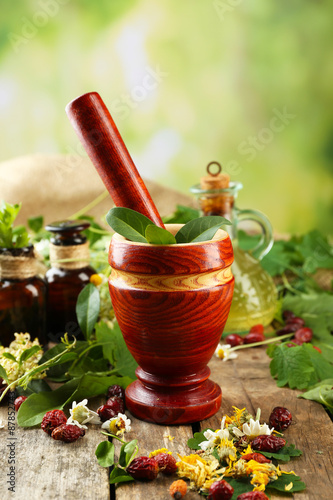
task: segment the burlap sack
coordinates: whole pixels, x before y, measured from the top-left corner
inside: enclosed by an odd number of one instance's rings
[[[37,154],[16,158],[0,163],[0,199],[10,203],[22,202],[22,208],[16,223],[25,224],[28,217],[43,215],[46,223],[69,218],[94,200],[105,191],[105,187],[90,160],[86,157],[70,155],[48,155]],[[177,204],[189,205],[194,206],[193,198],[150,181],[145,181],[148,189],[162,217],[173,212]],[[88,210],[88,214],[96,217],[97,222],[102,223],[101,219],[114,204],[109,195],[94,208]]]

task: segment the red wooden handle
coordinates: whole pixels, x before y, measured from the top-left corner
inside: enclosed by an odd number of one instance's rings
[[[78,97],[69,103],[65,108],[70,121],[91,160],[96,168],[116,206],[120,206],[130,208],[139,212],[151,219],[158,226],[164,228],[163,222],[151,197],[139,173],[136,168],[130,155],[108,110],[99,94],[95,92],[91,92]]]

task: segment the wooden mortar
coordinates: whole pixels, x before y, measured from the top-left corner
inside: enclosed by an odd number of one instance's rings
[[[230,308],[234,284],[231,268],[233,253],[230,238],[225,231],[219,229],[213,240],[204,242],[172,245],[153,245],[128,241],[118,234],[114,235],[110,244],[109,259],[112,271],[108,282],[114,311],[128,348],[139,365],[136,371],[138,379],[126,388],[126,406],[136,417],[148,421],[163,424],[184,424],[203,420],[215,414],[221,406],[221,388],[209,379],[210,371],[207,364],[213,355],[221,336]],[[167,229],[175,234],[182,225],[167,225]]]

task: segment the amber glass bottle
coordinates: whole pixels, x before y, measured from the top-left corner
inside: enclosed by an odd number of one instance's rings
[[[46,278],[48,285],[47,314],[47,335],[49,341],[58,342],[66,331],[69,335],[79,338],[83,337],[77,322],[76,311],[76,306],[77,298],[80,292],[85,286],[89,282],[90,276],[97,272],[89,265],[89,246],[86,238],[82,231],[88,228],[90,224],[84,221],[60,221],[47,225],[46,229],[54,234],[50,241],[50,259],[51,267],[46,274]]]
[[[0,248],[0,341],[2,345],[7,346],[14,340],[14,333],[29,333],[32,340],[37,337],[41,345],[45,343],[46,316],[45,312],[46,304],[46,284],[44,280],[37,276],[37,261],[35,257],[33,245],[21,248]]]

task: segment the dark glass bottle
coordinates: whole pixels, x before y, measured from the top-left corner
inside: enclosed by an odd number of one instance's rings
[[[84,338],[77,322],[76,311],[76,306],[77,298],[80,292],[90,280],[90,276],[97,272],[89,265],[89,246],[86,238],[82,231],[88,228],[90,224],[84,221],[60,221],[47,225],[46,230],[52,232],[53,236],[50,241],[50,262],[52,267],[46,272],[46,278],[48,285],[47,314],[47,332],[48,340],[58,343],[65,332],[80,339]]]
[[[42,346],[45,342],[46,316],[46,284],[44,280],[37,276],[37,261],[35,257],[33,245],[21,248],[0,248],[0,341],[4,346],[8,346],[14,339],[14,333],[29,333],[32,340],[37,337]]]

